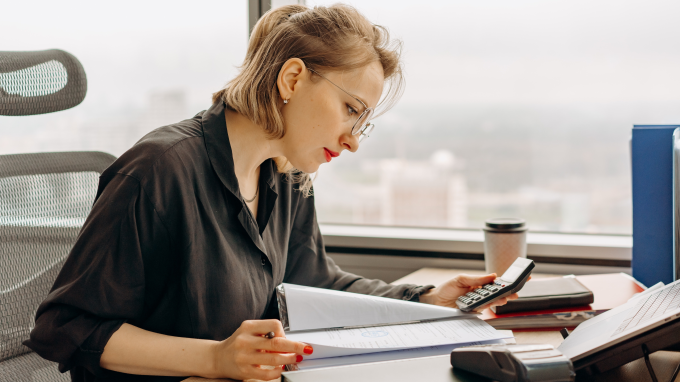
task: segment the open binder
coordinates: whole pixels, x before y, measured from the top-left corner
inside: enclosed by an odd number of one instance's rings
[[[280,318],[288,339],[311,344],[315,351],[297,366],[301,368],[320,367],[444,354],[448,354],[454,347],[476,344],[504,343],[503,339],[513,337],[508,332],[498,331],[483,321],[475,314],[464,313],[457,309],[388,298],[288,284],[280,284],[277,289]],[[288,370],[296,370],[295,365],[289,365]]]
[[[581,324],[570,334],[565,339],[558,348],[563,354],[571,359],[578,375],[591,375],[604,372],[644,356],[653,381],[657,380],[648,357],[654,351],[677,347],[680,342],[680,280],[664,286],[660,283],[649,289],[632,297],[628,302]],[[671,380],[673,381],[680,370],[679,365]]]

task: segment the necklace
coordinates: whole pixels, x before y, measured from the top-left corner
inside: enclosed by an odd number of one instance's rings
[[[255,194],[252,198],[253,199],[246,199],[245,197],[243,198],[246,203],[250,203],[253,202],[258,195],[259,191],[259,181],[258,183]]]

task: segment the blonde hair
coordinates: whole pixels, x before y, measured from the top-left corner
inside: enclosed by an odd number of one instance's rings
[[[300,5],[283,6],[269,11],[256,23],[251,35],[247,53],[238,75],[221,90],[213,94],[213,103],[221,100],[231,109],[247,117],[254,123],[262,127],[272,140],[282,138],[285,134],[285,125],[279,106],[280,97],[276,82],[283,63],[292,58],[299,58],[310,68],[320,71],[355,70],[377,61],[382,65],[385,80],[387,84],[386,91],[378,104],[376,116],[383,113],[396,103],[403,91],[402,65],[400,61],[401,45],[400,40],[391,40],[388,32],[384,27],[372,24],[353,7],[341,3],[329,7],[319,6],[312,8]],[[301,183],[300,189],[309,196],[312,184],[309,176],[293,168],[285,157],[274,158],[279,172],[288,172],[291,180]]]

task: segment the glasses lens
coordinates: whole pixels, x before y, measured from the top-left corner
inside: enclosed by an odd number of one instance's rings
[[[367,124],[361,133],[361,134],[359,137],[359,142],[361,142],[365,139],[369,137],[374,128],[375,125],[370,123],[368,124]]]
[[[373,114],[373,109],[366,109],[360,116],[359,118],[354,125],[352,130],[352,134],[355,135],[362,133],[366,128],[369,125],[370,119]]]

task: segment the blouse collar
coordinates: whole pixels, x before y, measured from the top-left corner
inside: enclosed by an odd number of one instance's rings
[[[238,197],[240,193],[237,180],[235,174],[233,156],[228,134],[224,112],[226,106],[223,101],[218,101],[211,106],[202,116],[202,126],[205,139],[206,149],[212,165],[221,181],[228,190],[233,194]],[[260,176],[274,192],[276,191],[274,178],[276,174],[275,164],[272,159],[268,159],[260,166]]]

